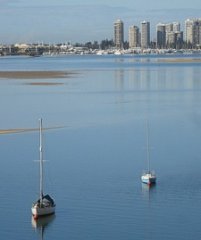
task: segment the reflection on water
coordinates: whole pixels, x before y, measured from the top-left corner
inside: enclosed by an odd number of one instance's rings
[[[119,91],[135,90],[150,90],[154,91],[167,90],[194,90],[201,89],[201,82],[199,78],[201,74],[201,68],[197,67],[198,68],[187,68],[183,69],[180,73],[180,77],[178,79],[178,68],[173,68],[171,69],[162,67],[160,68],[151,68],[149,67],[141,69],[133,67],[126,71],[122,68],[116,69],[114,72],[115,85],[115,89]]]
[[[34,219],[33,215],[31,221],[32,224],[32,227],[37,230],[37,231],[39,235],[41,240],[44,240],[45,230],[49,229],[48,228],[54,220],[55,219],[55,215],[51,215],[43,217],[42,217],[38,219]]]
[[[156,189],[156,184],[149,185],[147,184],[142,183],[142,194],[144,198],[145,199],[149,201],[151,201],[151,199],[153,195],[154,193],[155,195]]]
[[[114,75],[115,82],[115,86],[116,90],[121,91],[125,90],[124,89],[124,82],[125,78],[124,80],[125,76],[124,69],[118,69],[116,70],[115,71],[115,77]]]

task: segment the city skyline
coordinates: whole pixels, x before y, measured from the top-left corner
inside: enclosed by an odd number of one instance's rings
[[[201,5],[200,1],[196,0],[190,2],[175,1],[170,1],[163,3],[157,0],[152,3],[149,1],[135,1],[134,4],[131,0],[119,1],[112,0],[108,1],[103,0],[95,2],[88,0],[83,3],[78,0],[71,1],[51,0],[36,0],[32,3],[22,0],[10,0],[9,2],[5,0],[0,0],[0,25],[1,29],[0,38],[0,43],[27,42],[73,42],[82,42],[106,39],[113,39],[113,23],[119,18],[124,21],[125,35],[125,40],[128,40],[128,27],[134,25],[139,26],[142,21],[149,21],[151,25],[151,39],[155,38],[156,24],[160,22],[164,23],[177,21],[181,23],[181,28],[184,29],[184,23],[186,19],[201,18]]]

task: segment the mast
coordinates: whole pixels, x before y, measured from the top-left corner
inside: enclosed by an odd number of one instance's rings
[[[149,130],[148,119],[146,122],[147,136],[147,157],[148,169],[148,173],[150,173],[150,153],[149,138]]]
[[[39,140],[39,147],[40,163],[40,204],[42,204],[43,192],[43,156],[42,141],[42,118],[40,118],[39,121],[39,133],[40,131]]]

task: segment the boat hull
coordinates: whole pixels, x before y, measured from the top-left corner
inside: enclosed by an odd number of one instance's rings
[[[147,175],[143,175],[141,178],[142,182],[149,185],[157,183],[156,182],[156,176],[150,174],[146,174]]]
[[[36,218],[44,216],[50,215],[55,213],[55,206],[42,207],[35,205],[34,205],[31,210],[32,212],[33,217]]]

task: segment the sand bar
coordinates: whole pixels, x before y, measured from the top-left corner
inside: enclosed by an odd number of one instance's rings
[[[171,63],[201,63],[201,58],[161,58],[163,59],[158,59],[158,62]]]
[[[3,134],[10,134],[21,133],[28,132],[39,131],[39,129],[37,128],[21,128],[17,129],[0,129],[0,135]],[[52,130],[57,129],[64,128],[64,126],[56,126],[58,127],[43,128],[43,130]]]
[[[6,79],[4,78],[11,79],[42,79],[59,78],[64,78],[71,77],[73,73],[74,72],[60,71],[0,71],[0,78]]]

